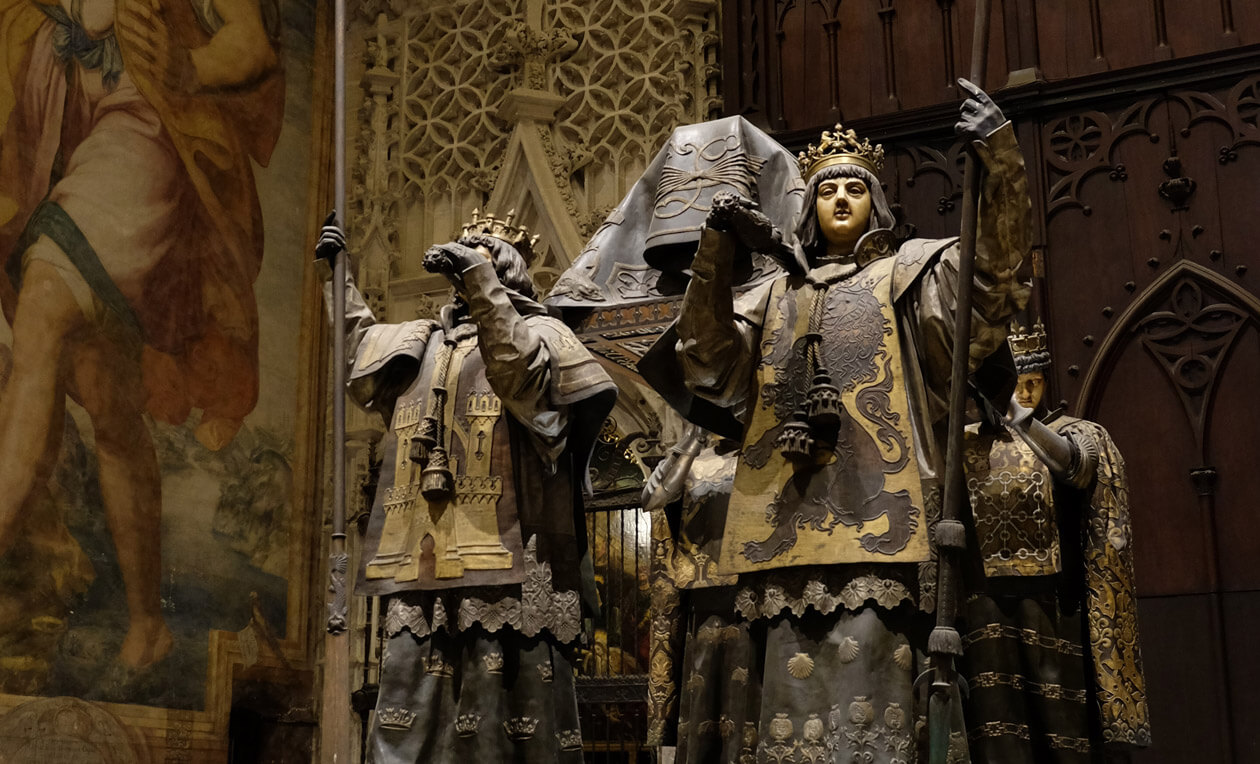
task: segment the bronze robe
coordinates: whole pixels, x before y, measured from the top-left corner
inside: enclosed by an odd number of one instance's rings
[[[348,332],[354,360],[348,383],[356,399],[389,418],[381,476],[364,544],[356,591],[387,596],[380,697],[369,744],[371,761],[582,761],[569,645],[580,635],[582,593],[593,586],[586,546],[582,493],[591,446],[615,398],[614,384],[563,323],[549,316],[540,304],[502,287],[488,262],[466,271],[471,319],[447,305],[439,323],[420,321],[377,327],[353,287],[348,297]],[[425,413],[437,413],[445,430],[438,440],[449,453],[455,488],[453,498],[431,501],[419,492],[423,466],[412,459],[412,436]]]
[[[695,273],[680,317],[639,366],[647,381],[694,422],[742,443],[715,578],[739,572],[738,584],[692,597],[681,674],[678,757],[683,762],[862,761],[906,764],[924,747],[915,725],[924,712],[914,691],[935,604],[935,555],[927,541],[940,510],[941,434],[950,373],[958,250],[956,239],[907,241],[894,251],[889,231],[868,232],[849,261],[816,267],[804,275],[785,275],[731,303],[721,297],[729,289],[734,240],[709,230],[699,246],[718,248],[714,273]],[[1028,289],[1014,278],[1031,238],[1026,178],[1012,128],[1006,124],[979,150],[987,170],[980,204],[973,330],[968,352],[973,370],[1005,340],[1007,320],[1027,301]],[[841,375],[851,441],[838,443],[834,463],[773,469],[773,477],[740,478],[773,462],[765,446],[810,384],[791,363],[803,326],[790,315],[795,296],[827,284],[825,311],[833,314],[832,331],[822,331],[821,352]],[[959,719],[950,750],[966,759],[965,742]],[[741,497],[741,484],[756,488],[761,503]],[[722,566],[743,554],[733,571]]]

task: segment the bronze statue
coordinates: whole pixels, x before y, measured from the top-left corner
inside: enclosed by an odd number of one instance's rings
[[[450,279],[458,294],[435,321],[417,320],[398,325],[377,325],[352,282],[347,286],[348,388],[353,398],[388,421],[380,479],[364,543],[356,591],[387,597],[380,691],[370,742],[371,762],[582,761],[570,647],[581,630],[582,602],[595,607],[581,496],[594,437],[616,398],[615,385],[568,328],[536,301],[524,258],[535,242],[511,220],[476,214],[457,241],[429,248],[423,266]],[[327,258],[345,245],[339,228],[327,225],[317,252]]]
[[[915,689],[937,596],[932,529],[939,514],[945,399],[952,363],[951,333],[958,254],[957,239],[895,241],[892,215],[878,180],[884,151],[839,126],[799,156],[807,197],[782,274],[733,299],[732,265],[748,252],[783,252],[785,238],[754,201],[725,194],[715,198],[696,252],[680,316],[639,365],[645,379],[692,421],[739,444],[713,577],[738,575],[737,583],[692,598],[683,662],[677,757],[682,762],[822,761],[909,762],[927,747],[924,704]],[[973,330],[967,351],[973,371],[1003,344],[1009,318],[1024,305],[1029,291],[1014,276],[1030,242],[1029,206],[1023,162],[1011,127],[989,96],[964,80],[969,94],[957,129],[974,141],[985,169],[978,230]],[[962,718],[953,718],[949,743],[951,761],[967,760]]]
[[[1123,460],[1105,429],[1095,423],[1048,411],[1044,404],[1045,370],[1051,362],[1043,326],[1038,322],[1030,332],[1015,325],[1009,339],[1019,377],[1004,419],[989,405],[986,420],[967,429],[965,461],[977,545],[968,577],[969,597],[961,612],[964,654],[960,667],[971,687],[965,710],[974,761],[995,763],[1028,761],[1089,762],[1098,751],[1119,752],[1150,745],[1150,730],[1137,628],[1128,493]]]

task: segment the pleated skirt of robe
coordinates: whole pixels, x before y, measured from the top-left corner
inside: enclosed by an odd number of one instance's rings
[[[406,629],[388,639],[383,657],[379,698],[370,734],[368,760],[377,764],[465,764],[534,763],[582,764],[582,751],[571,653],[546,632],[536,637],[525,637],[509,628],[492,633],[475,628],[452,635],[442,629],[419,639]]]

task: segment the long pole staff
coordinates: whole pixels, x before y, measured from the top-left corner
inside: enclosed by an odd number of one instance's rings
[[[345,321],[346,251],[342,249],[335,256],[332,284],[333,299],[332,470],[332,523],[329,558],[330,600],[328,604],[327,636],[325,641],[323,691],[321,710],[321,760],[330,764],[350,764],[351,724],[349,654],[346,581],[348,558],[346,550],[345,427],[346,354]],[[333,133],[334,155],[334,208],[343,214],[346,208],[345,105],[345,51],[346,9],[345,0],[334,0],[334,98]]]
[[[968,150],[965,158],[959,257],[947,439],[945,492],[942,518],[937,527],[939,566],[937,621],[928,643],[934,667],[928,713],[933,720],[930,730],[930,764],[944,764],[948,756],[950,707],[957,682],[954,659],[962,654],[962,641],[955,627],[961,594],[960,557],[965,548],[965,533],[961,518],[965,499],[962,461],[965,409],[972,316],[974,267],[977,232],[977,206],[980,184],[980,170],[974,151]],[[977,0],[972,41],[970,80],[981,85],[987,66],[990,0]]]

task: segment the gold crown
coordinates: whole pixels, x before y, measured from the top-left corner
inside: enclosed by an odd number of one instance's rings
[[[798,163],[803,176],[806,181],[821,169],[835,164],[851,164],[863,167],[874,174],[878,174],[883,167],[884,153],[882,145],[872,145],[868,139],[860,140],[853,129],[844,130],[842,124],[836,123],[834,131],[823,131],[818,147],[810,143],[807,150],[798,154]]]
[[[487,235],[501,240],[516,248],[525,259],[529,260],[539,236],[530,234],[526,227],[514,224],[515,210],[509,211],[505,219],[500,219],[489,213],[482,215],[480,209],[474,209],[470,222],[462,226],[461,237]]]
[[[1012,353],[1016,356],[1028,355],[1048,351],[1046,334],[1043,322],[1039,319],[1034,325],[1031,332],[1016,323],[1012,323],[1008,337]]]

